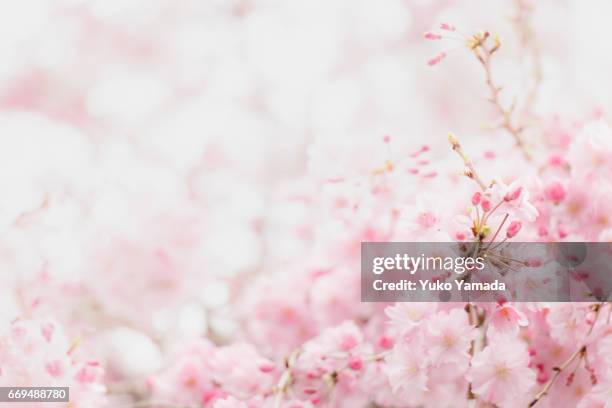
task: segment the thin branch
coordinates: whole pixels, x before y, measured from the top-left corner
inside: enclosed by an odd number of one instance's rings
[[[485,46],[485,39],[488,38],[488,32],[482,41],[479,41],[477,46],[474,46],[472,50],[484,69],[486,85],[489,91],[489,100],[496,109],[501,118],[501,123],[499,127],[506,130],[513,138],[517,146],[521,151],[525,159],[530,162],[532,159],[530,154],[527,149],[523,140],[522,134],[525,128],[523,125],[515,124],[513,120],[513,116],[516,104],[514,102],[507,108],[503,106],[500,98],[500,94],[502,87],[496,84],[493,78],[491,66],[491,58],[494,53],[499,47],[499,42],[496,38],[495,45],[491,48]]]
[[[509,215],[510,214],[506,213],[502,221],[498,227],[496,231],[493,236],[488,243],[487,247],[483,249],[485,251],[489,249],[497,237],[499,233],[508,219]],[[486,222],[486,220],[485,220],[482,222]]]
[[[484,182],[479,176],[476,171],[471,160],[463,151],[459,142],[456,138],[453,133],[448,133],[448,140],[451,145],[453,150],[460,156],[463,161],[466,168],[465,175],[469,178],[473,179],[480,187],[484,192],[487,188],[487,186]]]

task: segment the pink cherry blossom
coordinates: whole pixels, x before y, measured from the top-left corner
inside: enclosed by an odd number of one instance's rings
[[[427,371],[427,361],[423,356],[424,349],[422,345],[409,344],[401,341],[395,348],[393,353],[387,357],[387,367],[386,371],[393,393],[399,396],[400,399],[411,405],[418,405],[423,403],[427,389],[428,376]]]
[[[539,213],[530,201],[530,192],[515,182],[508,185],[498,182],[492,188],[491,193],[493,203],[504,202],[501,210],[529,222],[533,222]]]
[[[562,183],[558,181],[549,184],[545,189],[545,194],[548,199],[552,201],[556,204],[560,203],[565,197],[566,191]]]
[[[459,309],[454,309],[448,312],[440,312],[432,316],[426,323],[425,344],[427,344],[428,352],[434,364],[450,363],[459,366],[466,364],[469,358],[469,350],[471,342],[476,334],[474,328],[469,324],[467,313]]]
[[[508,330],[517,330],[521,327],[526,327],[529,323],[527,316],[516,306],[508,303],[504,303],[497,306],[494,310],[491,317],[491,325],[497,330],[503,331]]]
[[[521,229],[523,224],[519,221],[512,221],[509,225],[506,230],[506,234],[507,238],[512,238],[516,236]]]
[[[397,327],[399,331],[404,333],[409,331],[414,328],[419,326],[422,320],[435,312],[436,306],[435,304],[421,303],[396,303],[395,305],[387,308],[385,312],[389,319],[389,323]]]
[[[58,322],[46,320],[16,320],[8,328],[5,333],[0,334],[0,385],[8,387],[29,387],[42,385],[63,387],[70,386],[71,401],[76,407],[99,406],[106,404],[106,388],[103,382],[104,370],[96,360],[82,360],[77,357],[77,351],[68,339],[63,329]]]
[[[525,400],[525,397],[535,383],[535,373],[529,366],[529,356],[526,345],[518,338],[511,335],[496,338],[494,342],[487,346],[477,355],[472,360],[471,367],[467,376],[468,380],[472,382],[472,391],[485,401],[493,403],[503,407],[510,407],[522,404],[518,401]]]

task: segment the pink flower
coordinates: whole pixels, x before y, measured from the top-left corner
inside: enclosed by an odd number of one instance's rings
[[[589,304],[586,304],[563,304],[551,309],[547,316],[547,321],[550,326],[551,337],[563,345],[575,345],[584,340],[590,324],[587,320],[587,315]]]
[[[242,399],[247,399],[263,393],[272,387],[276,377],[272,370],[262,370],[261,367],[269,368],[272,363],[262,358],[257,351],[252,345],[245,343],[236,343],[228,346],[217,348],[209,359],[206,365],[214,383],[218,384],[228,393]]]
[[[334,376],[338,388],[342,390],[341,395],[354,395],[363,385],[363,377],[371,367],[366,364],[365,359],[373,354],[372,347],[364,342],[363,334],[355,324],[348,321],[338,326],[325,330],[317,337],[305,343],[300,350],[292,353],[291,359],[296,359],[292,366],[291,378],[294,390],[300,398],[330,402],[328,391],[330,377]]]
[[[513,190],[508,192],[504,197],[504,201],[510,202],[508,201],[513,201],[519,198],[522,192],[522,187],[518,187]]]
[[[106,401],[105,395],[106,389],[102,381],[104,370],[97,362],[93,361],[84,362],[76,356],[76,352],[64,332],[63,327],[54,321],[42,320],[28,320],[20,319],[11,323],[6,332],[0,334],[0,386],[32,386],[40,384],[69,386],[71,401],[75,406],[90,406],[94,407],[103,406]]]
[[[446,57],[446,53],[442,52],[441,52],[435,56],[427,61],[427,63],[429,66],[433,66],[438,64],[439,63]]]
[[[428,379],[427,369],[428,361],[424,354],[424,350],[419,344],[400,342],[394,349],[392,354],[388,355],[385,359],[386,363],[385,372],[388,378],[393,394],[397,395],[403,402],[409,405],[418,406],[424,402],[425,393],[428,389],[427,385]]]
[[[487,402],[493,403],[503,407],[526,406],[521,402],[529,399],[528,392],[535,383],[536,376],[534,371],[529,368],[529,355],[526,344],[514,336],[499,336],[480,352],[475,355],[471,362],[471,367],[466,377],[472,384],[472,392]]]
[[[522,225],[521,221],[512,221],[508,227],[506,231],[506,234],[507,238],[512,238],[518,234],[522,227]]]
[[[491,188],[491,200],[495,205],[502,201],[504,202],[499,211],[504,212],[528,222],[533,222],[539,214],[537,210],[530,201],[530,193],[515,182],[508,185],[498,182]]]
[[[558,204],[564,199],[566,195],[566,191],[562,183],[557,181],[551,183],[545,188],[544,193],[547,199],[551,201],[556,204]]]
[[[500,331],[513,330],[517,330],[521,327],[527,326],[529,322],[526,315],[513,305],[509,303],[505,303],[497,306],[493,312],[491,318],[491,325],[496,329]]]
[[[405,333],[418,326],[422,321],[424,319],[435,312],[437,307],[435,303],[407,303],[399,302],[392,306],[386,308],[385,313],[389,318],[392,325],[397,328],[400,333]]]
[[[169,363],[165,369],[148,380],[147,385],[154,398],[184,405],[199,403],[204,396],[209,400],[213,398],[209,393],[214,387],[212,373],[206,363],[211,357],[214,352],[214,346],[206,340],[185,344],[181,349],[169,355]],[[215,398],[220,395],[214,394]]]
[[[438,40],[442,39],[442,36],[438,34],[431,32],[427,32],[423,35],[425,39],[432,40]]]
[[[469,324],[467,313],[461,309],[453,309],[447,312],[439,312],[428,319],[426,323],[425,340],[429,354],[434,364],[450,363],[459,365],[466,363],[469,356],[469,350],[476,333],[474,327]]]
[[[481,202],[481,206],[483,210],[483,211],[487,212],[491,210],[491,202],[489,198],[485,197],[484,197]]]

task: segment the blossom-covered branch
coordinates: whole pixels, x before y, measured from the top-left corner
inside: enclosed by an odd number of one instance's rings
[[[579,362],[586,358],[587,352],[587,343],[586,339],[569,358],[560,365],[553,368],[554,374],[550,380],[545,385],[542,389],[529,404],[529,408],[535,406],[543,397],[547,395],[553,385],[561,374],[577,359],[579,359]],[[587,339],[591,335],[602,311],[606,304],[607,303],[599,303],[593,305],[594,316],[591,321],[590,325],[586,334]]]

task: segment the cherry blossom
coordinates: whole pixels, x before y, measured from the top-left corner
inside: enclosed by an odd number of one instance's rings
[[[521,405],[519,401],[524,400],[526,395],[535,384],[536,373],[529,367],[529,355],[526,345],[518,338],[511,335],[496,337],[494,342],[487,346],[477,355],[472,359],[471,366],[467,376],[468,380],[472,382],[472,391],[477,395],[482,397],[484,401],[491,402],[503,407]]]

